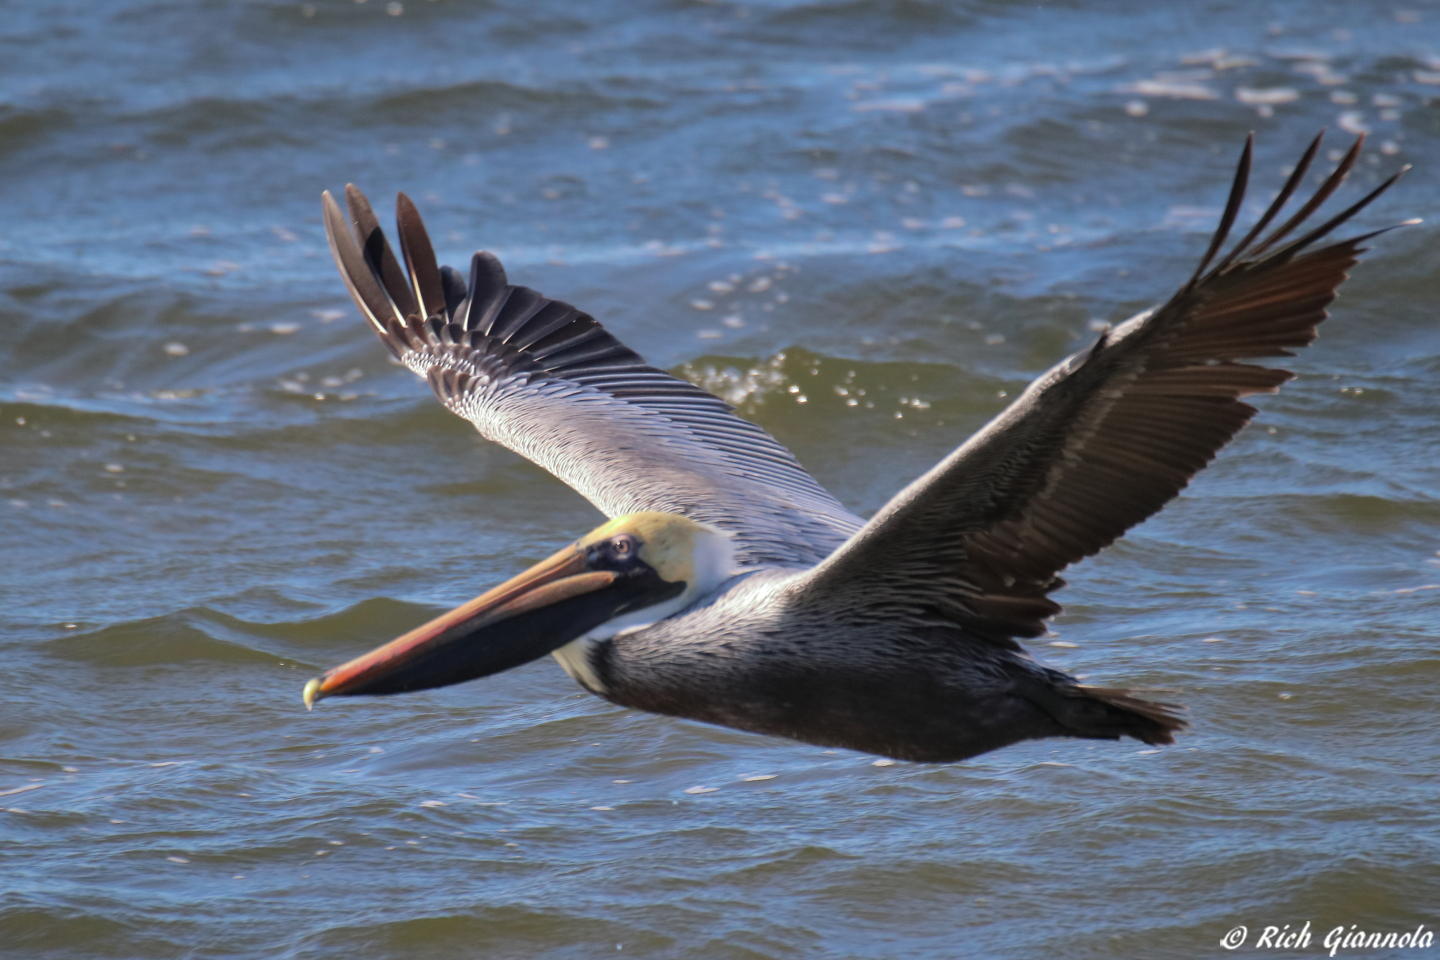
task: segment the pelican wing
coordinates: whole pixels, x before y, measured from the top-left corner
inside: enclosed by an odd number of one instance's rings
[[[396,203],[402,261],[395,257],[366,198],[351,185],[346,190],[349,221],[327,191],[322,202],[330,248],[354,301],[393,355],[428,381],[445,406],[474,423],[481,434],[542,466],[612,517],[645,510],[675,513],[732,532],[741,564],[811,565],[820,561],[861,525],[799,465],[794,456],[763,429],[736,416],[726,403],[697,387],[650,366],[584,312],[508,282],[500,262],[491,253],[475,253],[468,283],[450,267],[439,267],[418,212],[403,192]]]
[[[1008,409],[923,477],[906,488],[809,577],[798,597],[822,603],[845,596],[851,604],[903,606],[921,615],[939,615],[1004,645],[1045,632],[1043,619],[1061,610],[1046,594],[1064,584],[1057,575],[1065,566],[1099,551],[1167,503],[1257,411],[1240,398],[1275,390],[1293,374],[1242,361],[1288,354],[1310,343],[1368,234],[1314,250],[1312,246],[1393,184],[1394,176],[1352,207],[1294,240],[1286,240],[1334,191],[1359,156],[1359,140],[1303,209],[1261,241],[1260,237],[1298,187],[1321,142],[1318,136],[1271,207],[1237,246],[1212,267],[1241,206],[1251,160],[1251,144],[1247,142],[1221,224],[1195,274],[1168,303],[1134,317],[1037,379]]]

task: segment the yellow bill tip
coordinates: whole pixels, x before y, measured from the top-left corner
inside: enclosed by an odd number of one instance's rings
[[[316,696],[320,689],[321,681],[319,678],[313,678],[305,684],[302,693],[302,699],[307,710],[312,710]]]

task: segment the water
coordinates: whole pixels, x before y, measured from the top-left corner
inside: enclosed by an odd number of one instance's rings
[[[8,4],[0,24],[0,658],[0,955],[31,958],[1174,957],[1220,956],[1228,929],[1312,922],[1310,957],[1333,926],[1400,931],[1440,925],[1435,624],[1440,605],[1435,227],[1416,226],[1377,240],[1293,381],[1181,499],[1104,555],[1073,570],[1048,661],[1104,683],[1177,688],[1195,724],[1175,748],[1047,740],[948,767],[896,764],[616,709],[582,692],[549,660],[484,681],[411,697],[300,705],[301,683],[538,560],[599,521],[585,501],[448,414],[377,345],[348,302],[325,249],[317,196],[353,180],[383,205],[398,188],[416,198],[448,263],[483,245],[500,253],[515,279],[591,311],[650,359],[719,391],[782,440],[849,507],[867,513],[978,427],[1044,367],[1177,286],[1204,247],[1246,131],[1257,130],[1257,205],[1320,126],[1373,131],[1346,198],[1411,161],[1415,168],[1361,225],[1432,215],[1440,179],[1440,16],[1425,5],[1264,3],[1023,5],[997,2],[515,3],[444,1],[180,4]]]

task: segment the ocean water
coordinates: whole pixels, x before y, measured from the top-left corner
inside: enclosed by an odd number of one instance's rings
[[[537,468],[480,438],[386,356],[349,302],[325,247],[318,194],[354,181],[383,209],[402,188],[421,206],[443,261],[462,266],[476,247],[496,251],[514,279],[591,312],[644,356],[717,392],[777,436],[848,506],[867,515],[995,414],[1035,375],[1113,322],[1170,295],[1205,248],[1246,133],[1258,135],[1251,217],[1321,126],[1331,128],[1322,159],[1366,129],[1370,144],[1335,207],[1407,164],[1416,166],[1355,228],[1435,216],[1440,178],[1440,14],[1425,3],[942,3],[923,0],[524,3],[448,0],[185,3],[3,4],[0,52],[0,956],[32,958],[1075,958],[1232,956],[1220,939],[1244,924],[1244,955],[1319,957],[1333,927],[1392,932],[1440,928],[1440,655],[1440,322],[1436,227],[1427,222],[1376,239],[1291,382],[1183,496],[1107,552],[1070,570],[1054,635],[1031,644],[1040,657],[1099,683],[1175,689],[1194,725],[1171,749],[1053,739],[941,767],[895,763],[618,709],[584,693],[548,659],[493,678],[407,697],[300,704],[303,681],[517,572],[600,522],[594,508]],[[1311,923],[1311,945],[1257,951],[1263,927]],[[1340,956],[1430,956],[1431,950],[1340,950]]]

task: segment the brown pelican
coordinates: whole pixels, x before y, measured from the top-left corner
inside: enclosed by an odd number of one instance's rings
[[[1362,144],[1358,140],[1302,209],[1262,238],[1304,179],[1321,141],[1316,137],[1270,207],[1227,254],[1220,253],[1242,207],[1254,137],[1245,146],[1219,227],[1193,275],[1169,301],[1124,322],[1040,377],[988,425],[864,522],[826,492],[775,439],[703,390],[646,364],[587,314],[509,282],[494,255],[475,253],[468,280],[438,263],[416,208],[402,192],[396,205],[402,261],[394,256],[364,195],[347,186],[348,219],[327,191],[322,207],[332,252],[353,299],[394,357],[428,381],[443,404],[475,424],[480,433],[544,467],[613,519],[510,581],[305,685],[304,703],[335,696],[397,693],[453,684],[502,671],[551,653],[585,689],[627,707],[908,760],[955,761],[1026,739],[1061,736],[1168,744],[1185,724],[1174,708],[1121,689],[1086,685],[1031,658],[1017,640],[1045,633],[1063,568],[1100,550],[1167,503],[1257,411],[1241,398],[1274,391],[1293,374],[1248,362],[1308,345],[1370,233],[1317,248],[1316,244],[1382,193],[1399,173],[1325,223],[1294,235],[1354,167]]]

